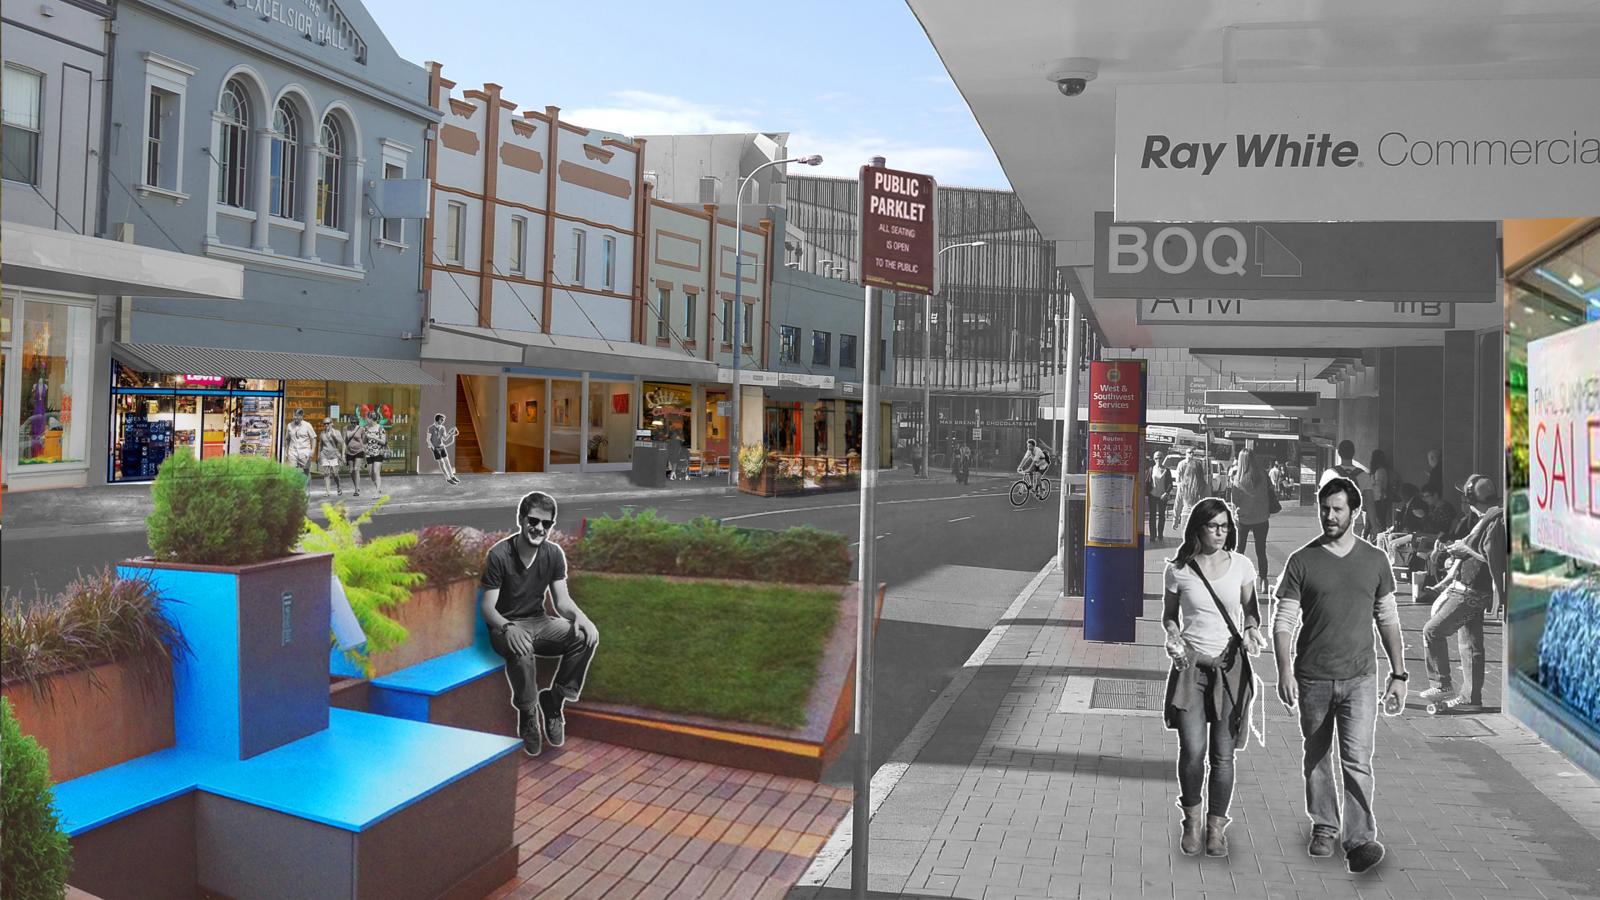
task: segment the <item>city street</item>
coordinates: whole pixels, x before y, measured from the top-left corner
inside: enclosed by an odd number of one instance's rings
[[[872,757],[875,768],[885,760],[999,618],[1007,603],[1054,554],[1057,509],[1055,501],[1013,509],[1004,494],[1010,479],[977,477],[963,487],[937,471],[932,481],[915,481],[893,472],[880,487],[877,519],[879,580],[889,585],[877,643]],[[701,489],[679,497],[670,486],[645,497],[588,502],[556,491],[561,508],[561,527],[576,529],[584,518],[619,515],[624,507],[653,508],[674,522],[710,515],[740,527],[778,529],[805,524],[857,538],[858,493],[838,493],[809,497],[766,498]],[[15,512],[0,538],[0,560],[6,593],[26,597],[59,591],[77,570],[89,571],[150,552],[142,529],[126,523],[102,529],[82,523],[64,537],[52,529],[28,527]],[[367,538],[437,524],[465,525],[487,530],[509,529],[515,492],[503,502],[457,509],[410,511],[400,501],[379,511],[366,531]],[[826,782],[848,785],[851,777],[848,752],[826,773]],[[625,476],[615,475],[618,491],[626,488]],[[412,487],[406,480],[395,480],[396,489]]]

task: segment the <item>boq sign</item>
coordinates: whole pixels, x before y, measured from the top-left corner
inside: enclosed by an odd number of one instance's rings
[[[1600,321],[1528,343],[1529,487],[1530,515],[1529,538],[1534,545],[1600,565],[1600,363],[1593,349],[1600,345]]]

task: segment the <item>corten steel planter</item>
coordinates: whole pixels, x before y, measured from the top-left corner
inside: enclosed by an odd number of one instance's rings
[[[174,712],[169,662],[138,659],[104,663],[93,667],[49,675],[37,689],[22,681],[4,683],[0,693],[11,700],[21,731],[36,738],[49,752],[50,779],[57,784],[174,745]],[[141,666],[158,665],[164,672],[141,671]]]
[[[173,672],[176,746],[243,760],[328,728],[329,701],[327,657],[329,643],[331,554],[298,554],[245,566],[213,566],[140,559],[120,565],[119,576],[147,575],[163,599],[162,612],[184,634],[192,652],[174,664]]]
[[[463,578],[443,585],[426,587],[413,591],[406,603],[384,611],[385,615],[407,629],[408,637],[404,642],[389,650],[370,655],[371,677],[381,677],[430,659],[472,646],[476,637],[476,627],[479,616],[477,608],[477,579]],[[341,678],[364,677],[357,666],[347,659],[343,651],[334,649],[330,659],[330,668],[335,676]]]

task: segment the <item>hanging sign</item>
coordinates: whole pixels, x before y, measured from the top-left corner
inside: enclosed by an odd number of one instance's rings
[[[1112,360],[1091,362],[1090,374],[1089,430],[1086,469],[1088,499],[1086,545],[1100,547],[1137,547],[1139,538],[1139,494],[1137,487],[1141,462],[1144,409],[1142,360]]]
[[[1529,540],[1537,546],[1600,565],[1600,359],[1594,351],[1600,344],[1600,323],[1592,323],[1528,343]]]

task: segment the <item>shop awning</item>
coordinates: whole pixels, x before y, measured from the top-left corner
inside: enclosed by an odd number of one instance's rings
[[[426,373],[417,362],[404,360],[142,343],[118,343],[113,345],[112,355],[125,364],[141,371],[163,373],[184,373],[239,378],[325,381],[430,386],[442,383]]]
[[[716,380],[717,366],[713,362],[696,358],[681,351],[624,341],[452,324],[435,323],[429,326],[427,338],[423,346],[423,358],[429,362],[454,362],[575,371],[595,371],[687,382]]]
[[[0,258],[7,286],[36,288],[92,295],[122,295],[235,301],[243,298],[243,266],[199,256],[6,221],[0,233]]]

